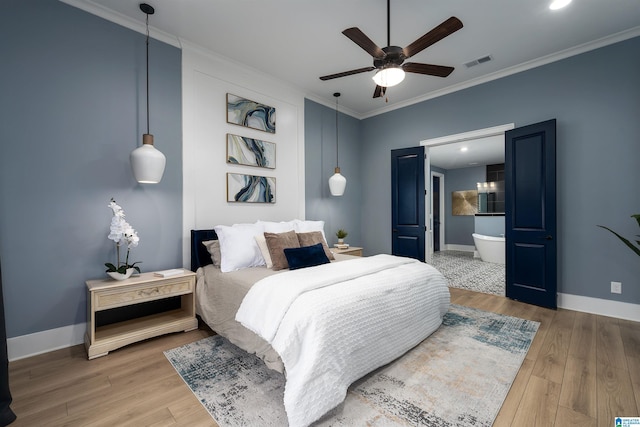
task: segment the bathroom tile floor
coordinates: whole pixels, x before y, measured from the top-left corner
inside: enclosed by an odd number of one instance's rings
[[[447,278],[450,287],[460,288],[490,294],[504,296],[506,279],[505,274],[505,266],[501,264],[490,263],[481,261],[479,258],[474,258],[472,252],[458,251],[440,251],[433,254],[431,264],[436,268]]]

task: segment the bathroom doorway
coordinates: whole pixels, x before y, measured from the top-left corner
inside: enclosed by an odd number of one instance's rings
[[[472,230],[463,231],[464,235],[468,234],[469,241],[464,244],[452,243],[445,240],[446,233],[447,221],[450,229],[458,219],[451,215],[451,207],[447,208],[443,183],[448,169],[452,169],[485,165],[504,162],[504,133],[508,130],[514,129],[516,125],[512,123],[473,131],[420,141],[420,145],[425,146],[425,175],[428,179],[427,194],[425,195],[427,236],[425,245],[426,259],[430,260],[432,255],[435,251],[436,238],[439,250],[448,249],[467,251],[473,251]],[[489,147],[488,140],[499,138],[497,144],[501,149],[501,160],[496,161],[494,157],[486,158],[482,156],[494,156],[482,147],[484,143]],[[442,160],[437,165],[432,162],[432,157],[441,156]],[[439,173],[438,187],[434,188],[434,175]],[[435,192],[439,193],[438,201],[434,203],[433,198]],[[434,236],[438,225],[438,238]],[[475,182],[469,189],[475,188]],[[496,140],[491,143],[496,147]],[[453,186],[452,180],[448,180]],[[456,238],[454,232],[452,238]]]

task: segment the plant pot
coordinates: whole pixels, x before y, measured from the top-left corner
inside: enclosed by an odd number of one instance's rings
[[[123,280],[127,279],[132,275],[135,270],[134,268],[128,268],[124,274],[116,272],[107,272],[108,275],[112,278],[116,280]]]
[[[344,239],[340,238],[338,240],[338,244],[344,244]]]

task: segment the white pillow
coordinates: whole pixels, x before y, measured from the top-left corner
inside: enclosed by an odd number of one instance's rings
[[[261,221],[259,220],[255,223],[263,227],[263,232],[276,233],[280,233],[295,230],[295,220],[284,222],[279,222]]]
[[[261,235],[264,231],[261,225],[257,224],[235,224],[232,226],[219,225],[214,227],[220,243],[221,259],[221,263],[220,267],[222,272],[227,272],[239,270],[245,268],[265,265],[265,261],[255,239],[255,235]]]
[[[263,234],[257,235],[256,234],[255,239],[261,252],[266,264],[266,267],[270,269],[273,267],[273,263],[270,254],[267,244],[266,239],[263,232]]]
[[[298,233],[302,233],[316,231],[320,231],[322,234],[325,241],[327,241],[324,231],[324,221],[320,221],[302,220],[297,219],[293,220],[295,227],[295,231]]]

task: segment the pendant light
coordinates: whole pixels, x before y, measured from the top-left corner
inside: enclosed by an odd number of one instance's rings
[[[346,178],[340,174],[340,170],[338,160],[338,98],[341,94],[337,92],[332,95],[336,98],[336,166],[334,171],[334,175],[329,179],[329,183],[330,191],[333,196],[342,196],[344,193],[346,185]]]
[[[163,153],[156,149],[153,144],[153,135],[149,133],[149,16],[155,12],[154,8],[145,3],[139,5],[141,11],[146,14],[146,99],[147,133],[143,135],[143,144],[131,152],[130,156],[130,160],[134,176],[137,182],[142,183],[160,183],[164,172],[166,162],[166,158]]]

